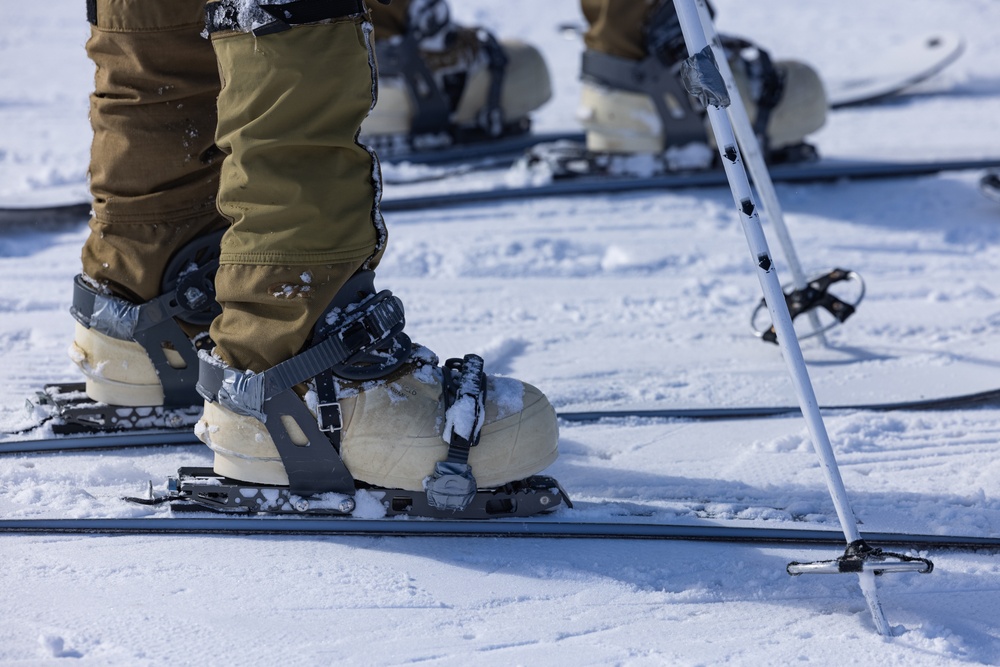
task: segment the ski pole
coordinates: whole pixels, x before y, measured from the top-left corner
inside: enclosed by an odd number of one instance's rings
[[[693,85],[686,84],[690,92],[703,98],[745,235],[757,270],[757,274],[787,367],[844,534],[850,546],[861,541],[856,517],[851,507],[815,394],[769,250],[729,117],[723,106],[727,104],[724,81],[713,63],[712,52],[694,0],[673,0],[690,57],[688,63],[694,63],[696,80]],[[862,591],[870,610],[876,630],[881,635],[890,636],[891,630],[878,598],[873,572],[862,569],[858,574]]]
[[[793,280],[795,290],[804,290],[808,283],[789,233],[770,173],[766,166],[760,144],[749,120],[749,115],[737,88],[733,74],[713,23],[705,0],[696,0],[699,17],[708,41],[712,45],[717,65],[729,92],[730,102],[728,115],[734,129],[745,163],[762,202],[766,217],[773,226]],[[807,314],[821,345],[829,346],[815,310],[810,308]]]

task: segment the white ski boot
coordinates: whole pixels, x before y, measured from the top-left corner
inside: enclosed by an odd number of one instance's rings
[[[486,30],[461,27],[450,22],[445,3],[438,3],[446,10],[434,22],[412,27],[407,33],[375,41],[379,67],[379,99],[362,126],[362,140],[389,152],[405,144],[411,150],[526,132],[530,126],[528,114],[552,98],[549,70],[536,47],[517,40],[498,40]]]
[[[199,390],[207,399],[203,416],[195,432],[215,453],[214,474],[241,484],[282,487],[301,497],[331,492],[351,494],[358,482],[388,490],[427,493],[427,505],[438,510],[463,511],[480,491],[496,489],[528,478],[551,464],[557,457],[558,430],[555,412],[544,395],[532,386],[510,379],[484,376],[481,359],[473,355],[438,366],[438,359],[427,349],[413,345],[402,331],[402,305],[387,291],[375,294],[370,270],[357,273],[341,291],[315,333],[311,348],[259,375],[230,368],[213,356],[203,352]]]
[[[577,117],[586,131],[587,148],[592,152],[624,154],[658,153],[696,143],[715,147],[702,109],[685,91],[679,81],[679,62],[668,67],[654,54],[639,62],[588,50],[583,57],[583,81]],[[725,43],[736,83],[759,136],[765,139],[767,154],[779,159],[802,146],[806,137],[822,127],[826,119],[827,97],[817,73],[806,64],[795,61],[779,61],[772,64],[765,52],[743,40],[725,38]]]
[[[52,427],[56,433],[102,432],[136,428],[177,428],[194,423],[200,414],[202,401],[196,389],[198,377],[198,350],[212,346],[206,331],[190,338],[179,322],[187,323],[189,332],[206,328],[220,310],[215,300],[214,277],[218,264],[220,231],[194,240],[175,254],[166,267],[162,295],[145,303],[133,303],[96,286],[82,275],[75,279],[71,313],[76,321],[75,335],[68,354],[85,376],[85,382],[49,385],[37,394],[35,405],[50,417],[55,417]]]

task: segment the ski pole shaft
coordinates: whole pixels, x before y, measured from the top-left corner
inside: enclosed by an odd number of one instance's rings
[[[781,206],[758,140],[749,120],[749,116],[739,92],[725,53],[711,19],[706,0],[696,0],[700,22],[715,54],[716,62],[730,95],[729,119],[732,124],[745,162],[764,209],[767,219],[772,225],[792,277],[794,288],[801,291],[807,287],[807,280],[786,224]],[[816,310],[809,310],[807,315],[821,345],[828,346]]]
[[[762,227],[731,123],[725,109],[709,104],[707,111],[746,238],[757,270],[757,274],[791,379],[818,453],[844,531],[849,543],[860,538],[855,517],[850,507],[839,471],[798,342]],[[674,0],[689,52],[693,56],[708,47],[706,35],[692,0]]]
[[[757,269],[757,274],[789,373],[843,531],[849,544],[861,539],[856,518],[850,504],[798,341],[755,205],[747,174],[741,158],[733,128],[726,111],[718,105],[707,104],[707,112],[748,244]],[[689,54],[693,58],[709,48],[706,33],[693,0],[673,0]],[[861,572],[858,579],[868,604],[877,632],[882,635],[892,634],[878,599],[873,573]]]

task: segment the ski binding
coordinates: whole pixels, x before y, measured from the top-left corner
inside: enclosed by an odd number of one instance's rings
[[[84,383],[47,384],[42,391],[37,391],[34,398],[27,399],[26,407],[30,414],[44,414],[42,423],[50,422],[54,434],[91,434],[153,429],[179,429],[192,426],[201,416],[202,408],[200,404],[187,407],[168,407],[158,406],[134,407],[112,406],[95,401],[86,396]]]
[[[188,467],[179,469],[177,477],[168,479],[166,494],[154,495],[151,481],[147,498],[128,497],[124,500],[145,505],[169,504],[176,511],[208,511],[233,514],[254,514],[348,516],[356,510],[356,498],[350,494],[331,492],[309,495],[299,495],[291,492],[289,487],[246,483],[220,476],[210,468]],[[549,513],[562,506],[572,507],[572,502],[555,479],[545,476],[534,476],[523,480],[509,483],[497,488],[477,489],[471,501],[459,511],[435,507],[429,501],[426,493],[361,485],[359,487],[379,500],[385,511],[385,516],[411,516],[458,519],[485,519],[505,517],[520,518]]]

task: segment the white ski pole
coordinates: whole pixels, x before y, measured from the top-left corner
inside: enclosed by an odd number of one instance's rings
[[[804,290],[808,283],[789,233],[778,198],[757,137],[751,125],[747,111],[737,88],[733,74],[714,26],[705,0],[696,0],[699,17],[708,41],[712,45],[717,65],[729,92],[730,102],[728,114],[736,135],[742,155],[756,189],[761,199],[767,220],[772,224],[793,280],[795,290]],[[817,314],[813,308],[806,313],[821,345],[828,345]]]
[[[714,72],[716,80],[703,88],[708,115],[749,247],[764,296],[791,379],[843,531],[849,545],[861,542],[856,517],[851,507],[799,344],[763,231],[729,117],[722,107],[726,102],[719,99],[718,94],[724,94],[725,85],[714,65],[705,67],[702,73],[710,76]],[[694,0],[673,0],[691,60],[709,60],[712,53]],[[862,591],[868,604],[876,630],[880,635],[891,636],[891,629],[879,601],[872,571],[861,568],[858,574]]]

